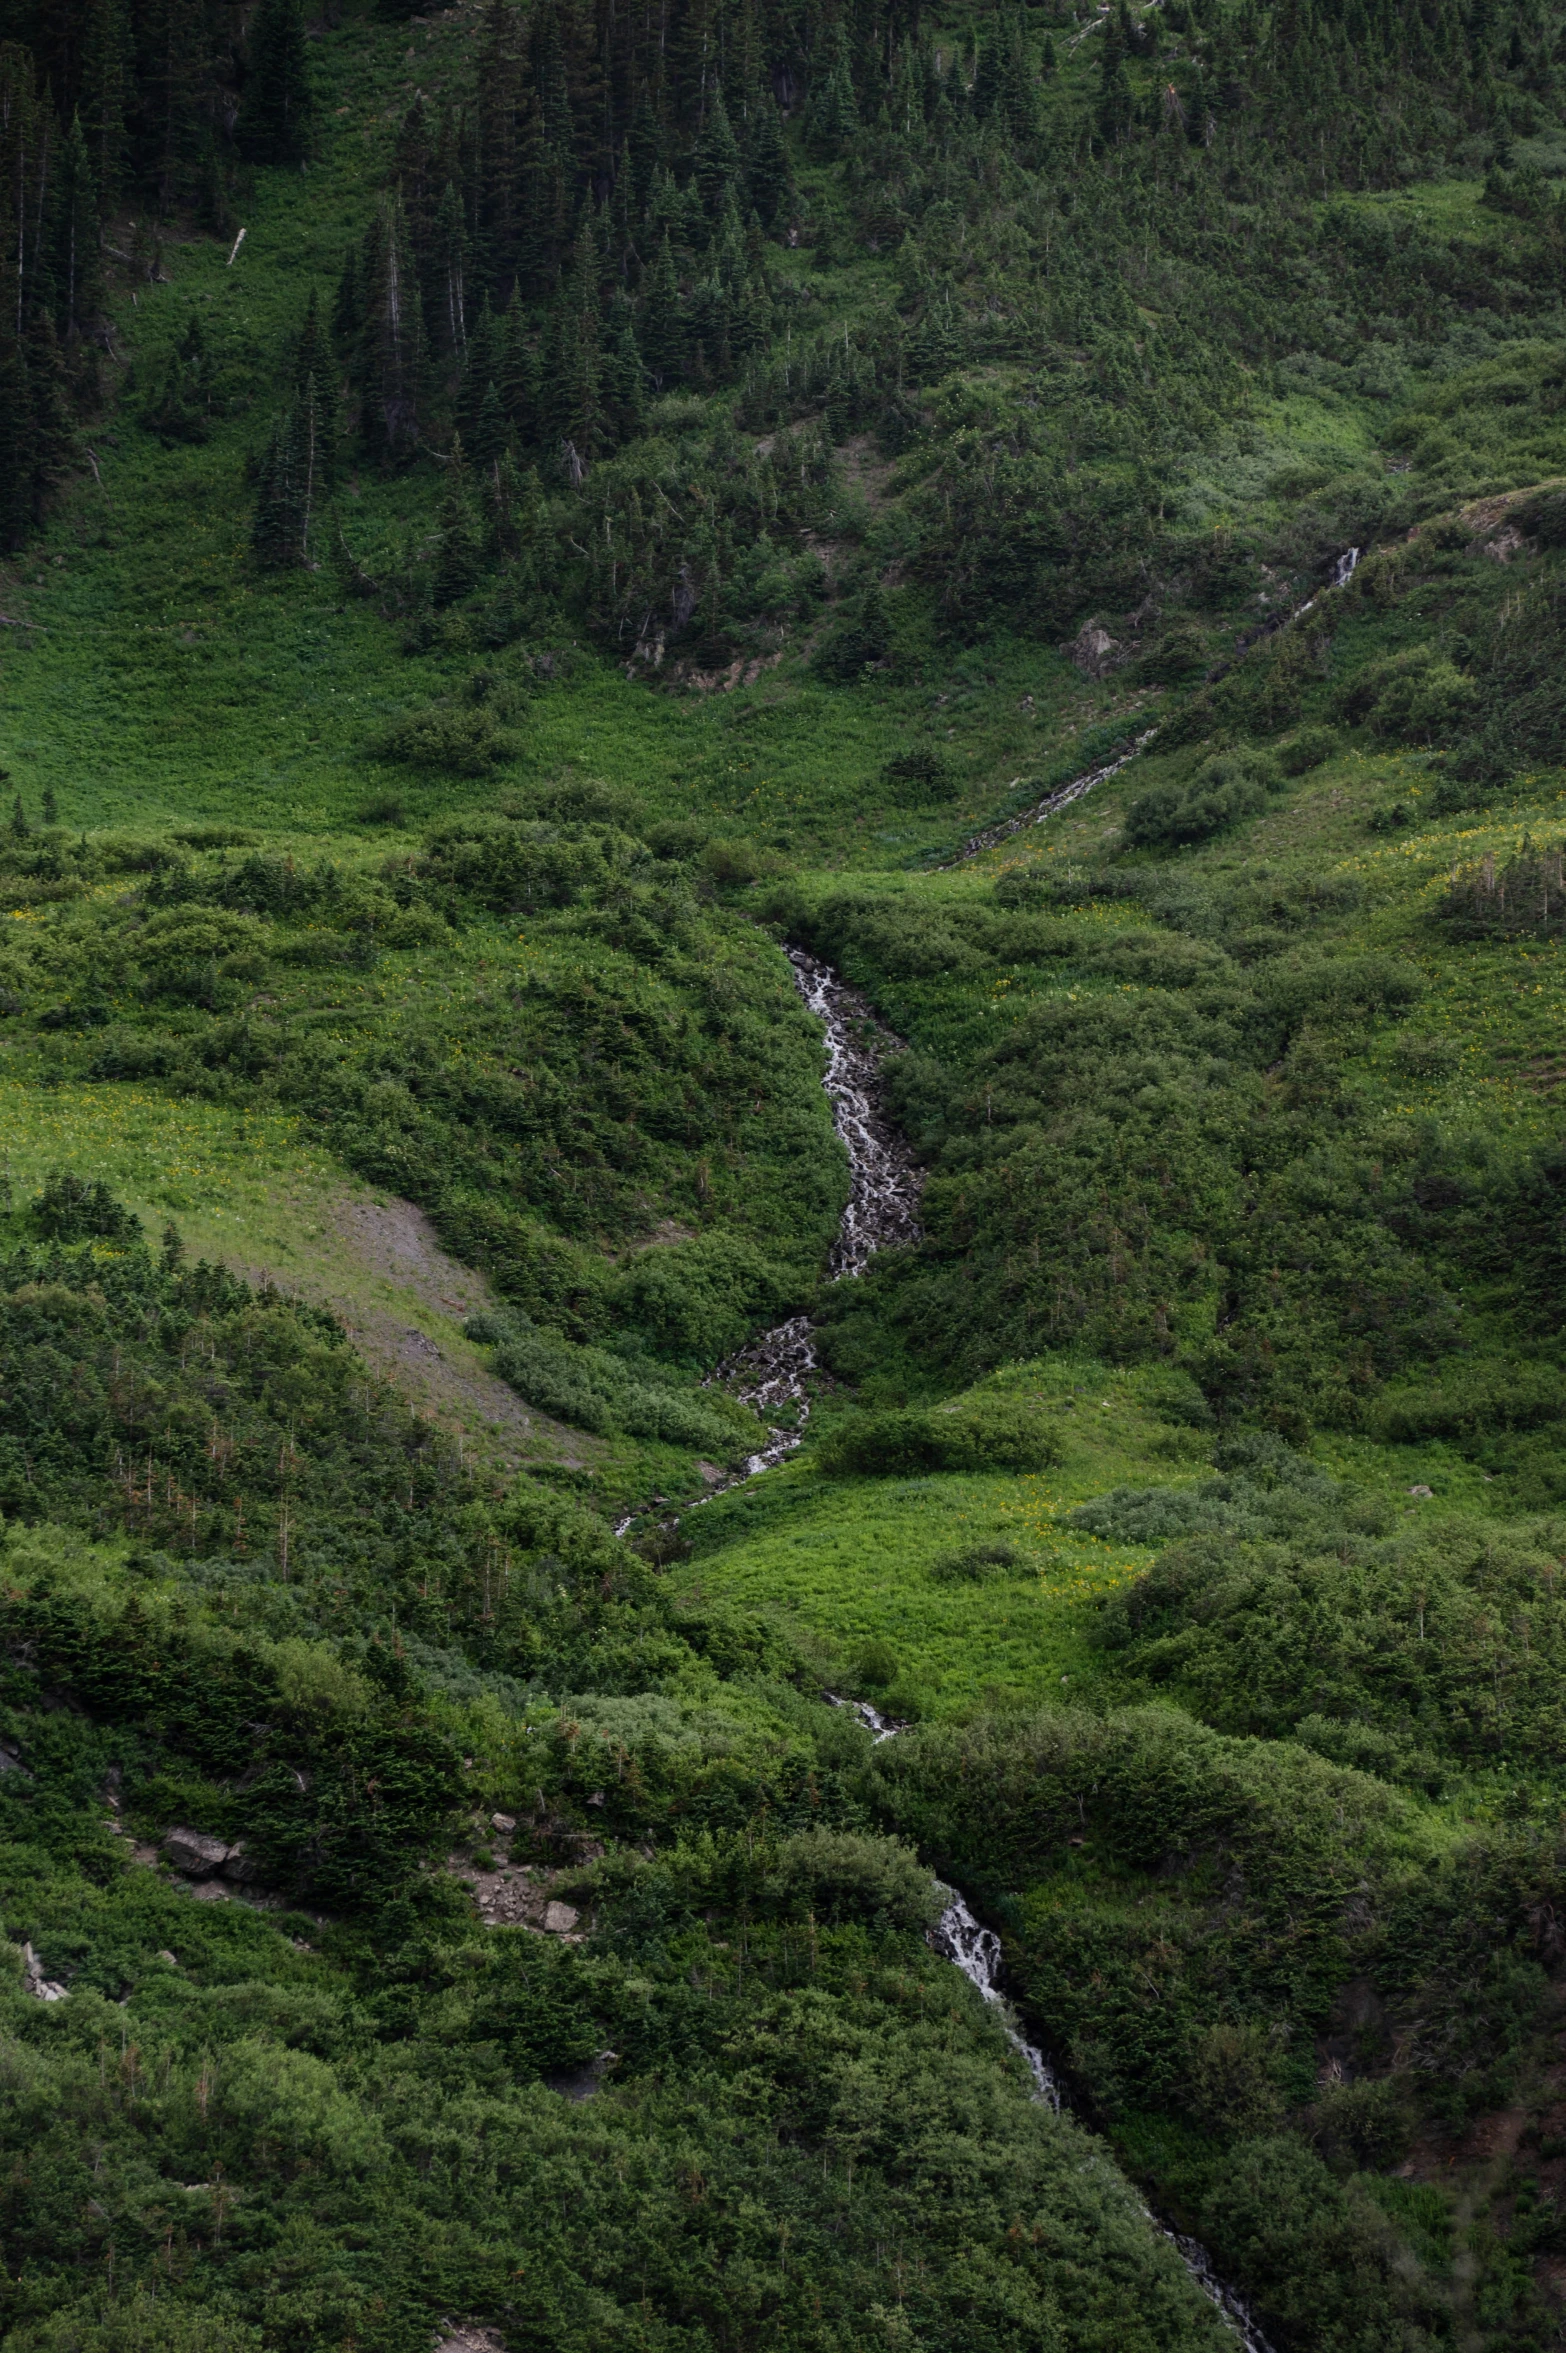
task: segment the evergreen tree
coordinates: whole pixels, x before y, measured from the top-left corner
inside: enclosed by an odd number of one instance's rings
[[[73,419],[64,359],[52,320],[46,313],[33,321],[26,338],[26,369],[30,408],[32,487],[35,519],[41,520],[47,494],[61,483],[79,460],[78,439]]]
[[[473,460],[477,467],[487,471],[505,450],[507,442],[506,420],[496,385],[491,380],[487,385],[476,416],[472,439]]]
[[[663,144],[647,81],[640,78],[626,141],[626,150],[631,172],[634,205],[638,214],[645,214],[651,195],[655,175],[663,159]]]
[[[143,409],[143,423],[164,445],[204,443],[210,433],[213,396],[213,368],[199,316],[192,310],[179,341],[168,354],[154,390]]]
[[[252,161],[283,164],[299,162],[307,152],[313,112],[301,0],[260,0],[251,36],[249,62],[236,129],[236,140],[242,153]]]
[[[454,407],[455,428],[469,452],[476,454],[476,435],[479,416],[487,391],[498,377],[501,343],[500,334],[486,299],[480,310],[469,339]]]
[[[496,383],[505,417],[521,446],[535,444],[539,437],[540,363],[518,295],[513,287],[502,326],[500,356]]]
[[[441,349],[461,356],[467,346],[467,234],[461,201],[453,184],[448,179],[441,196],[433,228],[434,253],[431,274],[437,342]]]
[[[624,443],[642,430],[648,392],[648,379],[627,303],[624,316],[614,328],[601,373],[601,389],[605,407],[615,438]]]
[[[526,299],[544,300],[555,291],[569,214],[568,187],[561,155],[549,139],[541,108],[531,106],[522,126],[520,140],[515,277]]]
[[[394,461],[411,452],[418,438],[424,367],[422,306],[403,211],[397,198],[386,197],[366,240],[360,275],[362,314],[358,341],[357,372],[361,393],[361,429],[368,449],[382,461]]]
[[[848,41],[845,29],[839,24],[834,38],[832,63],[822,83],[812,91],[805,118],[806,136],[814,152],[826,157],[837,156],[861,126],[850,66]]]
[[[317,411],[317,446],[316,479],[323,493],[329,491],[335,479],[341,430],[336,367],[316,291],[312,287],[294,359],[292,391],[296,405],[304,398],[308,384]]]
[[[123,0],[89,0],[84,27],[80,101],[78,109],[90,154],[99,211],[107,211],[118,199],[128,159],[127,114],[132,97],[134,50]]]
[[[1134,100],[1125,63],[1125,41],[1120,15],[1112,10],[1105,21],[1100,64],[1100,83],[1095,116],[1095,128],[1098,141],[1105,146],[1115,145],[1127,134],[1134,118]]]
[[[748,200],[765,227],[774,225],[791,192],[791,176],[779,112],[769,92],[762,91],[750,113],[746,176]]]
[[[479,575],[481,544],[468,490],[467,471],[460,438],[453,443],[440,510],[439,533],[433,588],[436,607],[446,607],[470,592]]]
[[[31,401],[24,350],[18,338],[0,336],[0,549],[10,552],[22,546],[35,521],[34,458]]]
[[[78,342],[97,307],[101,292],[100,232],[97,175],[79,114],[75,114],[60,146],[55,176],[55,296],[61,328],[67,343]]]
[[[562,307],[558,319],[552,366],[546,383],[551,437],[559,445],[562,462],[572,486],[579,486],[589,465],[608,447],[611,436],[603,405],[596,311],[583,302]]]
[[[257,504],[252,530],[252,545],[257,561],[267,569],[303,568],[310,564],[311,533],[323,488],[320,408],[314,376],[307,376],[295,401],[275,428],[261,465]]]
[[[720,87],[715,91],[705,121],[695,143],[692,156],[692,172],[708,219],[716,219],[727,200],[731,201],[741,179],[741,160]]]
[[[142,130],[141,155],[160,213],[167,214],[181,202],[204,197],[210,177],[213,117],[218,101],[214,54],[215,18],[202,0],[145,0],[136,20],[139,98],[136,114]]]
[[[686,326],[670,243],[666,233],[650,282],[637,336],[642,356],[655,387],[661,390],[681,373],[686,351]]]
[[[519,176],[519,134],[524,104],[523,63],[518,12],[503,0],[489,0],[479,52],[475,101],[470,118],[472,144],[466,171],[475,278],[498,294],[503,293],[517,268]]]
[[[332,329],[340,347],[351,352],[357,343],[362,323],[359,280],[359,255],[357,249],[350,245],[346,253],[333,305]]]

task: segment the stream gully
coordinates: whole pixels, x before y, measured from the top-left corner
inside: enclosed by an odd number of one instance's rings
[[[1127,748],[1109,760],[1091,768],[1016,815],[969,837],[956,857],[936,869],[945,872],[1059,812],[1132,762],[1155,737],[1157,728],[1148,728]],[[1309,614],[1327,591],[1348,585],[1363,554],[1359,547],[1350,547],[1335,559],[1330,578],[1321,589],[1272,626],[1288,626]]]
[[[880,1108],[878,1043],[894,1043],[860,994],[845,983],[832,968],[795,946],[787,951],[801,998],[824,1029],[827,1059],[823,1082],[850,1165],[850,1194],[827,1263],[831,1280],[860,1274],[876,1250],[918,1239],[917,1208],[921,1180],[907,1143],[886,1120]],[[798,1448],[809,1412],[808,1375],[816,1369],[812,1323],[800,1315],[768,1331],[719,1366],[711,1378],[735,1394],[769,1425],[768,1441],[734,1477],[714,1484],[705,1500],[748,1477],[772,1467]],[[784,1426],[770,1420],[785,1409],[794,1417]]]
[[[906,1142],[884,1117],[879,1098],[879,1045],[894,1043],[861,996],[829,966],[795,946],[787,950],[802,1000],[823,1025],[827,1057],[823,1082],[850,1165],[850,1194],[827,1265],[833,1280],[860,1274],[876,1250],[917,1240],[920,1177]],[[740,1397],[768,1427],[767,1443],[737,1473],[712,1487],[702,1501],[776,1465],[799,1447],[809,1411],[808,1377],[817,1369],[813,1324],[803,1314],[769,1330],[721,1365],[711,1377]],[[1032,2078],[1035,2098],[1058,2114],[1063,2104],[1059,2081],[1041,2051],[1024,2037],[1001,1987],[1002,1957],[999,1936],[976,1919],[962,1897],[949,1889],[950,1901],[930,1935],[931,1946],[958,1969],[992,2009]],[[1245,2353],[1274,2353],[1241,2298],[1217,2276],[1205,2248],[1144,2209],[1150,2222],[1175,2249],[1193,2281],[1227,2320]],[[1136,757],[1156,732],[1148,729],[1126,752],[1076,778],[1029,810],[968,840],[958,864],[1074,802]],[[826,1693],[829,1704],[849,1708],[881,1743],[906,1729],[864,1701]],[[1332,586],[1350,576],[1359,551],[1351,550],[1336,566]]]

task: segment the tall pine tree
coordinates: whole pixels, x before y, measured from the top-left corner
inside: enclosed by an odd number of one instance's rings
[[[283,164],[299,162],[307,152],[313,113],[301,0],[260,0],[251,36],[249,61],[236,128],[236,139],[242,153],[252,161]]]

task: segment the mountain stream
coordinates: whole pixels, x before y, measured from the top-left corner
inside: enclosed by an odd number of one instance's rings
[[[827,1058],[823,1082],[850,1165],[850,1194],[827,1265],[833,1280],[860,1274],[876,1250],[916,1240],[920,1176],[906,1142],[886,1118],[880,1100],[878,1047],[894,1043],[861,996],[829,966],[796,946],[787,950],[802,1000],[823,1026]],[[812,1321],[802,1314],[770,1329],[721,1365],[711,1377],[742,1398],[768,1426],[767,1443],[704,1500],[778,1463],[799,1447],[809,1411],[808,1377],[816,1368]],[[1041,2052],[1023,2036],[1000,1985],[1002,1958],[998,1934],[978,1922],[961,1896],[950,1890],[951,1899],[929,1938],[933,1948],[958,1968],[992,2009],[1032,2076],[1036,2098],[1059,2113],[1063,2101],[1058,2080]],[[1240,2297],[1217,2276],[1205,2248],[1148,2213],[1148,2220],[1176,2250],[1191,2278],[1229,2323],[1245,2353],[1274,2353]],[[1150,738],[1150,730],[1120,757],[1091,769],[1025,813],[968,841],[963,860],[1068,805],[1132,760]],[[867,1702],[826,1695],[831,1703],[850,1708],[881,1743],[905,1728],[881,1715]]]

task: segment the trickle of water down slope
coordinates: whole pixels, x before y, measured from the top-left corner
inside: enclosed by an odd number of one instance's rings
[[[860,1275],[876,1250],[916,1240],[920,1178],[907,1143],[886,1120],[879,1104],[879,1047],[897,1043],[873,1017],[867,1002],[828,966],[795,946],[787,951],[802,999],[824,1028],[827,1060],[823,1081],[850,1164],[850,1194],[827,1263],[831,1279]],[[740,1479],[770,1468],[798,1447],[809,1412],[808,1375],[816,1369],[812,1322],[802,1315],[769,1330],[720,1366],[712,1377],[741,1398],[769,1427],[768,1443],[746,1463]],[[793,1426],[778,1426],[770,1419],[786,1408],[794,1414]]]
[[[1035,2097],[1059,2114],[1063,2100],[1058,2080],[1041,2051],[1025,2039],[1000,1988],[1001,1950],[998,1935],[978,1922],[960,1895],[952,1894],[952,1900],[930,1935],[931,1946],[954,1964],[996,2012],[1005,2034],[1026,2064],[1035,2084]],[[1144,2207],[1145,2217],[1176,2250],[1190,2276],[1231,2325],[1245,2353],[1274,2353],[1240,2296],[1217,2276],[1206,2249],[1195,2239],[1175,2231]]]
[[[876,1020],[865,1000],[829,966],[795,946],[787,951],[803,1001],[822,1023],[827,1055],[823,1081],[850,1164],[850,1194],[827,1265],[832,1279],[858,1275],[878,1249],[917,1240],[920,1177],[906,1142],[885,1118],[879,1097],[879,1052],[898,1042]],[[808,1377],[816,1368],[811,1319],[802,1315],[770,1329],[713,1374],[764,1419],[791,1408],[793,1426],[770,1424],[768,1442],[726,1486],[775,1466],[799,1446],[809,1410]],[[1008,2038],[1028,2066],[1037,2098],[1059,2113],[1063,2102],[1059,2082],[1042,2053],[1025,2038],[1001,1989],[1002,1951],[997,1933],[978,1922],[960,1895],[952,1897],[929,1939],[934,1949],[955,1965],[994,2010]],[[1190,2277],[1228,2322],[1245,2353],[1274,2353],[1242,2299],[1218,2277],[1205,2248],[1144,2209],[1149,2221],[1177,2251]],[[1069,804],[1135,756],[1148,739],[1145,735],[1124,757],[1090,770],[1024,816],[970,841],[964,858]],[[827,1695],[832,1704],[850,1706],[880,1742],[904,1729],[863,1702]]]
[[[1146,729],[1125,749],[1074,778],[1019,813],[968,838],[958,855],[935,869],[946,872],[1064,809],[1137,758],[1159,731],[1154,727]],[[1329,590],[1344,587],[1353,577],[1361,558],[1362,550],[1352,545],[1335,559],[1328,582],[1286,616],[1279,616],[1270,628],[1286,628],[1310,613]]]

